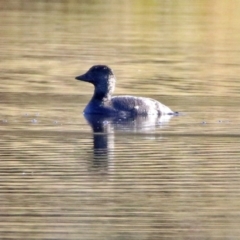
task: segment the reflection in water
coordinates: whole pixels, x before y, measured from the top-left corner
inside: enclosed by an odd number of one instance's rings
[[[121,117],[117,116],[107,117],[102,115],[86,114],[84,116],[90,125],[92,129],[93,133],[93,145],[94,153],[93,162],[94,168],[101,168],[107,170],[106,168],[110,167],[113,163],[112,158],[113,160],[114,138],[114,131],[125,132],[143,132],[156,129],[158,127],[162,127],[167,124],[167,122],[171,119],[173,115],[169,115],[155,116],[151,115],[147,116],[134,116],[126,118]]]
[[[161,127],[167,124],[172,117],[174,115],[168,115],[156,116],[152,115],[146,116],[119,117],[119,116],[108,117],[100,115],[90,114],[85,114],[84,116],[92,128],[93,132],[96,133],[109,133],[116,130],[122,131],[137,132],[142,132],[156,129],[157,127]]]

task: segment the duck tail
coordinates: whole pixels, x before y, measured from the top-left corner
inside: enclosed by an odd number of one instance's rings
[[[170,112],[172,113],[168,113],[168,115],[178,116],[182,114],[179,112]]]

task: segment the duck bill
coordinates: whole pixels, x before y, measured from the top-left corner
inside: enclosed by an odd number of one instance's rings
[[[87,73],[84,74],[76,77],[74,78],[77,80],[88,82],[91,82],[91,80]]]

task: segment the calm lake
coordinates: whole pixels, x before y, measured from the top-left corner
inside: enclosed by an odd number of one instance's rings
[[[134,239],[138,240],[167,239],[239,239],[240,233],[240,113],[240,26],[239,1],[174,0],[170,1],[113,0],[49,1],[0,1],[0,59],[1,63],[0,116],[0,239],[56,239],[117,240]],[[98,64],[105,64],[112,68],[117,78],[116,95],[129,95],[150,97],[162,102],[182,115],[170,118],[141,117],[134,119],[121,119],[86,117],[81,113],[93,94],[93,85],[75,80],[75,76],[85,73],[91,66]]]

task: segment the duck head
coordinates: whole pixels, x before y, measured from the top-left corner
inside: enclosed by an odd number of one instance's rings
[[[91,83],[95,86],[95,95],[104,97],[109,96],[114,92],[116,79],[112,71],[108,66],[104,65],[96,65],[92,67],[84,74],[76,77],[75,79]]]

